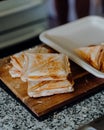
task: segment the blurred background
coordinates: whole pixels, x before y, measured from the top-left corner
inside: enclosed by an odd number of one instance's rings
[[[102,0],[61,0],[61,3],[60,0],[47,0],[48,5],[47,3],[48,11],[49,11],[48,14],[49,15],[51,19],[50,22],[55,21],[57,21],[52,25],[55,26],[69,22],[73,21],[80,18],[91,15],[96,15],[103,16],[103,7],[104,1]]]
[[[93,15],[102,16],[103,18],[104,12],[104,0],[58,0],[3,0],[1,1],[0,2],[0,49],[17,43],[34,37],[38,35],[45,30],[73,21],[86,16]]]

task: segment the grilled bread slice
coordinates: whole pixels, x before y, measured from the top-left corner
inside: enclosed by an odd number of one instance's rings
[[[26,62],[23,71],[24,69],[23,75],[21,77],[23,81],[27,80],[32,81],[36,81],[53,80],[65,80],[67,77],[70,72],[71,74],[70,65],[70,64],[67,56],[63,54],[51,53],[44,54],[40,53],[35,53],[29,54],[31,53],[26,53],[25,57],[26,61],[25,59]]]
[[[52,80],[50,81],[28,81],[28,90],[27,92],[30,97],[35,97],[35,98],[37,97],[48,96],[56,94],[67,93],[72,92],[74,91],[73,84],[74,86],[74,81],[72,80],[60,80],[58,81]]]

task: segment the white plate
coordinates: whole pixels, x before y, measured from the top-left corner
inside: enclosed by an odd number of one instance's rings
[[[70,59],[79,65],[83,68],[97,77],[102,78],[104,78],[104,73],[101,73],[103,72],[97,70],[83,60],[77,55],[75,54],[73,50],[76,48],[86,46],[93,44],[98,44],[102,42],[104,42],[104,18],[96,16],[89,16],[84,18],[83,18],[67,24],[57,27],[53,29],[51,29],[40,34],[40,40],[49,46],[56,50],[69,56]]]

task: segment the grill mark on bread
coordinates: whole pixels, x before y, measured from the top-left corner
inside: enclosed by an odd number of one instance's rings
[[[99,70],[103,72],[104,72],[104,46],[100,52],[99,60],[100,68]]]
[[[28,77],[30,81],[31,80],[35,80],[39,81],[39,80],[44,79],[47,80],[45,79],[54,80],[61,80],[59,79],[63,80],[66,79],[66,76],[62,76],[52,75],[45,75],[43,76],[30,76]]]
[[[22,66],[18,59],[14,56],[11,57],[18,63],[21,68],[22,68]]]
[[[50,81],[43,81],[35,85],[30,88],[29,87],[29,91],[33,91],[41,86],[42,86],[49,82]]]

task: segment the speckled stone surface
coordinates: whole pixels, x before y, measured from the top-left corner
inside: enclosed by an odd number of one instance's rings
[[[93,120],[103,115],[104,115],[104,91],[101,91],[93,95],[88,98],[84,99],[81,101],[73,104],[73,105],[66,106],[65,105],[61,111],[55,111],[52,115],[41,121],[38,120],[32,115],[19,103],[9,95],[2,89],[0,87],[0,130],[75,130],[80,126]]]

